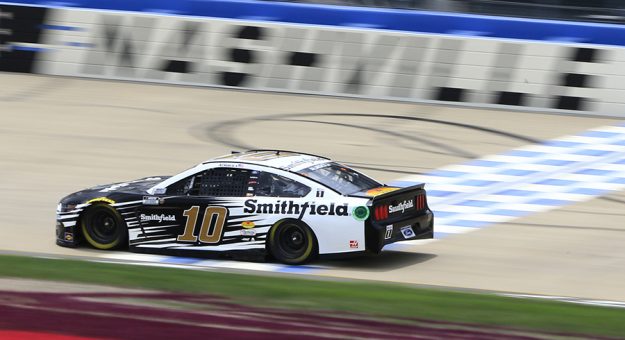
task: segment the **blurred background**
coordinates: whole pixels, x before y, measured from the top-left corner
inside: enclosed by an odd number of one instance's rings
[[[554,19],[574,21],[617,23],[622,22],[625,7],[621,0],[612,0],[587,1],[579,0],[538,0],[528,1],[506,0],[434,0],[362,1],[300,1],[307,2],[340,5],[422,10],[435,11],[442,11],[488,15],[544,19]]]
[[[166,272],[171,281],[157,279],[165,266],[214,273],[261,274],[247,277],[230,290],[209,286],[228,298],[244,297],[270,304],[317,310],[334,301],[330,310],[362,313],[368,306],[381,306],[372,313],[396,318],[400,310],[422,319],[450,322],[441,328],[458,330],[458,323],[478,324],[468,338],[481,338],[479,331],[494,325],[512,328],[510,333],[494,331],[490,338],[516,338],[516,328],[536,330],[529,338],[602,336],[623,338],[622,313],[625,302],[625,194],[625,25],[624,1],[391,0],[241,1],[216,0],[154,1],[44,1],[0,2],[0,219],[2,263],[1,295],[23,286],[23,294],[42,291],[46,285],[37,281],[24,284],[10,280],[22,276],[39,280],[65,280],[63,268],[81,267],[68,262],[32,264],[30,256],[92,261],[85,275],[72,275],[72,281],[161,290],[209,293],[200,283],[218,279],[196,275],[180,284],[172,281],[182,272]],[[209,158],[248,148],[290,149],[331,157],[392,185],[426,184],[429,204],[435,213],[436,239],[390,245],[381,255],[342,260],[322,260],[299,268],[277,264],[158,256],[57,247],[54,243],[55,206],[63,195],[95,185],[177,173]],[[455,296],[434,293],[375,294],[363,287],[342,289],[312,285],[306,296],[298,295],[293,283],[264,282],[264,276],[390,284],[374,291],[395,290],[398,284],[446,291],[481,292],[454,306]],[[522,301],[496,310],[500,294],[570,303],[526,307]],[[49,289],[80,308],[72,294],[99,292],[103,289],[59,285]],[[155,266],[154,272],[136,274],[93,264],[100,261]],[[336,337],[380,337],[400,331],[387,325],[370,333]],[[154,305],[167,306],[177,299],[193,305],[193,297],[172,296]],[[30,315],[12,318],[16,329],[28,329]],[[14,316],[28,302],[0,305]],[[433,338],[462,338],[454,332],[433,334]],[[411,309],[403,310],[402,296],[413,296]],[[349,294],[360,291],[380,299],[373,301]],[[106,334],[106,329],[92,328],[81,335]],[[18,296],[25,301],[41,301],[39,295]],[[110,337],[141,338],[117,332]],[[53,321],[41,329],[56,330]],[[424,329],[401,332],[406,337]],[[5,257],[9,255],[27,256],[26,260]],[[98,299],[83,295],[81,302]],[[336,290],[341,296],[322,295]],[[290,321],[269,330],[288,327]],[[576,304],[594,305],[586,310]]]

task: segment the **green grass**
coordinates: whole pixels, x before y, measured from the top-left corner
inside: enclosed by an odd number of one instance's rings
[[[345,282],[313,280],[272,276],[259,276],[168,268],[163,268],[66,260],[47,259],[11,256],[0,256],[0,276],[100,284],[122,287],[129,287],[181,292],[205,293],[227,297],[239,303],[296,309],[343,311],[390,317],[394,316],[499,326],[537,331],[560,332],[604,336],[625,336],[625,310],[621,309],[578,305],[549,301],[509,298],[491,295],[409,287],[401,285],[364,282]]]

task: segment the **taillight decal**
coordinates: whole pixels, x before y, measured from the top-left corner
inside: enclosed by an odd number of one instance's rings
[[[425,209],[426,205],[426,196],[422,194],[421,194],[415,197],[416,204],[416,208],[417,210],[421,210]]]
[[[375,220],[379,221],[382,220],[387,219],[389,215],[388,210],[388,205],[379,205],[375,207],[374,212],[374,216]]]

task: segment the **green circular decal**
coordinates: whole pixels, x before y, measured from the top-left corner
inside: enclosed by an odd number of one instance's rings
[[[370,213],[368,208],[364,206],[357,206],[359,207],[355,207],[352,212],[352,216],[357,220],[361,221],[366,219],[368,218]]]

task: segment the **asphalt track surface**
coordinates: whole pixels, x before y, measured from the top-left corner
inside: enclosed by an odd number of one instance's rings
[[[65,194],[95,185],[155,175],[173,174],[209,158],[240,148],[281,148],[321,154],[352,165],[381,180],[388,181],[487,155],[500,153],[512,148],[619,122],[609,118],[498,111],[308,96],[256,93],[252,92],[25,75],[0,74],[0,215],[0,250],[75,256],[95,256],[101,253],[88,248],[72,249],[57,247],[54,243],[54,223],[56,202]],[[620,191],[607,196],[458,235],[439,241],[410,247],[400,252],[384,252],[381,256],[338,261],[324,261],[320,276],[365,279],[499,291],[625,301],[625,195]]]

